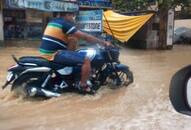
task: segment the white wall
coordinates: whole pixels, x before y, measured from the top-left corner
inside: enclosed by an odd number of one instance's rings
[[[175,20],[175,29],[179,27],[184,27],[191,28],[191,19],[184,19],[182,20]]]
[[[4,40],[4,36],[3,25],[3,21],[2,12],[0,10],[0,41],[3,41]]]

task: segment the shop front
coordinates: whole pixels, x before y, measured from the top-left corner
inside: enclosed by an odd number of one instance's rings
[[[9,44],[11,40],[15,43],[17,41],[27,41],[27,43],[31,41],[38,41],[38,44],[41,39],[43,31],[45,27],[48,22],[53,16],[53,12],[59,12],[68,11],[66,12],[75,11],[79,11],[80,9],[81,14],[85,14],[81,11],[88,11],[97,10],[97,12],[101,12],[106,9],[110,9],[112,7],[111,5],[111,1],[109,0],[59,0],[61,1],[53,0],[4,0],[3,8],[2,10],[2,14],[3,20],[2,18],[3,26],[3,34],[4,35],[0,34],[0,39],[2,36],[5,41],[9,41],[5,44]],[[104,37],[103,29],[99,27],[102,27],[102,23],[100,23],[99,22],[101,22],[102,18],[98,18],[99,17],[102,17],[102,15],[95,15],[97,18],[95,16],[95,19],[99,19],[100,20],[97,24],[92,25],[93,29],[90,28],[89,32],[93,30],[95,35],[98,36],[103,35]],[[102,30],[96,31],[96,26]],[[91,17],[86,17],[90,19],[89,23],[90,22],[93,22],[92,21]],[[1,18],[0,21],[1,23]]]
[[[34,41],[37,41],[37,45],[40,42],[44,29],[49,20],[53,17],[53,12],[69,11],[78,10],[78,5],[76,4],[76,0],[61,0],[63,1],[50,0],[4,0],[2,12],[3,12],[3,17],[2,21],[4,24],[3,28],[4,36],[3,36],[6,43],[6,45],[11,43],[12,42],[16,43],[17,41],[20,45],[23,43],[30,43],[30,42],[34,43]]]
[[[23,44],[24,46],[26,42],[26,40],[29,45],[31,41],[33,43],[39,44],[39,43],[41,39],[44,28],[47,21],[48,17],[51,17],[52,14],[50,13],[46,13],[44,12],[31,9],[14,9],[4,8],[3,11],[3,21],[4,25],[3,28],[4,32],[4,36],[5,44],[9,46],[9,45],[13,44],[17,45],[18,44],[22,46]],[[46,15],[46,19],[45,17]]]

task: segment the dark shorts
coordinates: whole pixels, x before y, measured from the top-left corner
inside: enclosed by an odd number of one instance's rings
[[[74,51],[62,50],[63,51],[58,51],[56,55],[55,54],[54,62],[57,63],[62,64],[67,66],[71,66],[82,65],[84,62],[84,60],[86,56],[85,54],[79,53]]]

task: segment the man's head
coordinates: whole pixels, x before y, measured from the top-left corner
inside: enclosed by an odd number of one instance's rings
[[[71,22],[75,22],[75,20],[76,14],[73,12],[56,12],[52,15],[54,15],[54,17],[63,18],[66,20]]]

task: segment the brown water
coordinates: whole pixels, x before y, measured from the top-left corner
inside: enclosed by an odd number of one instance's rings
[[[66,94],[61,97],[43,101],[25,101],[19,98],[14,97],[8,90],[0,91],[0,130],[171,130],[191,130],[191,117],[188,117],[175,112],[170,103],[168,95],[170,79],[175,72],[182,67],[191,63],[191,46],[175,46],[173,50],[169,51],[146,51],[122,49],[120,58],[123,63],[129,65],[134,74],[135,82],[127,88],[123,88],[116,90],[111,90],[106,87],[101,88],[95,96],[83,96],[75,94]],[[16,54],[16,56],[29,55],[37,55],[38,53],[35,49],[27,48],[4,48],[0,50],[0,75],[0,85],[3,85],[6,75],[6,69],[14,63],[9,55]]]

